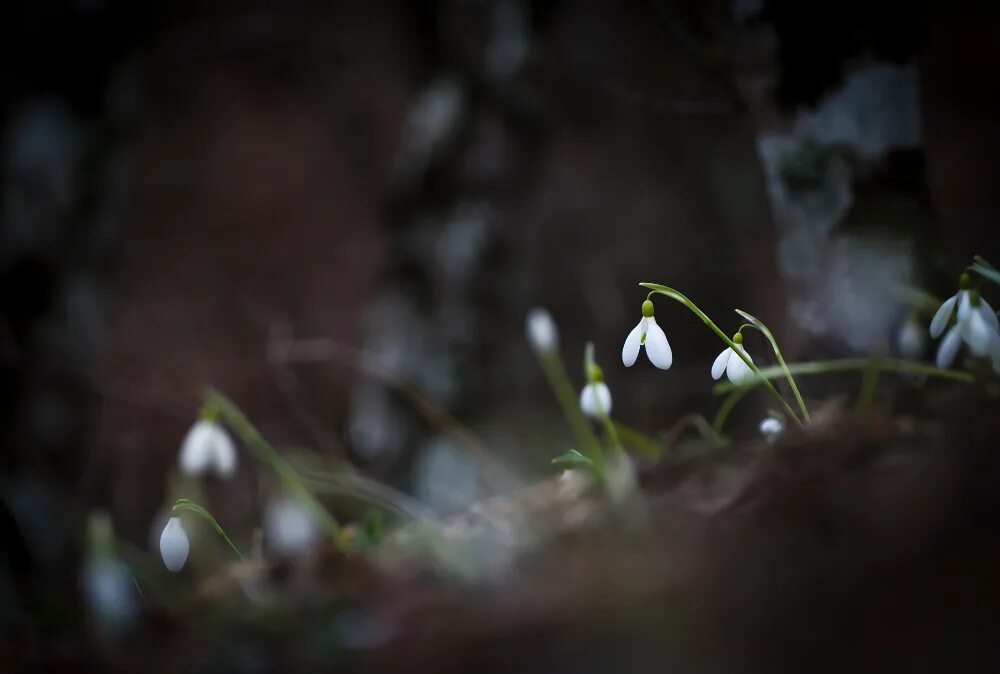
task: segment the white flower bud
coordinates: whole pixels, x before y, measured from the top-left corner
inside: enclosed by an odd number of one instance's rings
[[[545,308],[533,308],[526,315],[526,335],[529,343],[534,351],[541,353],[553,352],[558,346],[558,329],[550,313]]]
[[[164,528],[159,541],[161,555],[167,569],[173,572],[180,571],[186,562],[190,547],[187,535],[179,517],[171,517]]]
[[[772,442],[776,440],[784,432],[785,426],[783,421],[773,416],[767,416],[760,422],[759,429],[760,433],[764,436],[767,441]]]

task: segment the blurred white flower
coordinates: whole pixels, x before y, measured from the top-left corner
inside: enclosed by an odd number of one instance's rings
[[[557,327],[550,313],[545,308],[533,308],[526,315],[526,335],[532,349],[539,353],[545,353],[553,351],[557,348],[559,336]]]
[[[666,370],[670,368],[672,363],[672,352],[668,341],[663,331],[656,322],[654,315],[654,304],[648,299],[643,302],[642,309],[642,317],[627,337],[622,350],[622,362],[627,367],[631,367],[635,362],[641,347],[645,346],[646,354],[654,366]]]
[[[770,442],[775,441],[784,432],[785,426],[782,420],[774,416],[766,416],[760,423],[759,430],[763,437]]]
[[[713,379],[718,380],[724,372],[732,383],[741,384],[753,377],[753,372],[747,364],[731,347],[726,347],[717,357],[712,365],[711,374]],[[749,361],[754,362],[742,345],[742,335],[738,332],[733,338],[736,347]]]
[[[602,381],[593,381],[584,386],[581,392],[579,401],[580,407],[584,414],[593,418],[600,418],[604,415],[609,415],[612,408],[612,400],[610,391],[607,385]]]
[[[137,612],[137,606],[133,583],[133,577],[130,568],[113,556],[107,555],[93,556],[85,562],[81,581],[83,594],[94,618],[104,627],[114,630],[124,628],[131,624]]]
[[[232,439],[220,424],[206,419],[201,419],[194,424],[185,437],[181,445],[179,461],[182,471],[188,475],[200,476],[214,471],[220,478],[229,478],[234,474],[237,464],[237,453]]]
[[[299,556],[309,551],[314,545],[319,535],[319,527],[314,516],[299,500],[284,496],[272,500],[267,504],[264,514],[264,530],[266,543],[272,550],[280,555],[292,557]]]
[[[161,534],[159,543],[161,556],[167,569],[174,573],[182,569],[187,559],[190,547],[188,537],[182,525],[180,518],[172,516],[167,522]]]
[[[896,346],[898,351],[901,356],[907,359],[914,360],[920,359],[924,354],[927,345],[926,334],[915,318],[909,316],[900,326],[896,334]]]
[[[81,570],[81,591],[91,614],[98,626],[112,632],[119,632],[129,627],[134,620],[138,609],[133,585],[134,581],[130,568],[119,559],[115,551],[115,537],[110,517],[105,512],[94,511],[87,518],[87,554]]]

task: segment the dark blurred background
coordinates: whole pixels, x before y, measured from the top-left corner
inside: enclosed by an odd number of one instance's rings
[[[5,624],[25,620],[42,584],[72,582],[82,516],[92,507],[108,508],[122,537],[144,547],[166,496],[166,479],[207,384],[222,389],[279,445],[314,446],[449,513],[502,487],[476,479],[474,462],[448,426],[467,426],[519,481],[541,475],[570,440],[523,336],[524,313],[536,304],[550,308],[560,326],[562,351],[578,384],[584,342],[594,340],[620,420],[655,433],[689,411],[713,411],[708,368],[719,347],[695,317],[660,301],[656,315],[674,346],[671,371],[621,367],[620,344],[639,317],[640,280],[664,282],[686,292],[727,330],[738,327],[733,307],[756,313],[777,333],[790,359],[888,352],[907,309],[895,289],[905,283],[944,297],[974,252],[996,261],[1000,166],[1000,12],[993,4],[769,0],[346,2],[77,2],[10,2],[3,11],[2,218],[0,225],[0,604]],[[245,460],[234,482],[216,485],[216,513],[244,538],[255,520],[254,468]],[[749,404],[742,421],[752,428],[765,403]],[[806,396],[821,400],[829,391],[807,383]]]

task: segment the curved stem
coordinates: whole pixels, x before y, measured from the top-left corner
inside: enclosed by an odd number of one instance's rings
[[[879,359],[875,365],[867,358],[849,358],[843,359],[794,363],[786,366],[793,375],[806,375],[823,374],[832,372],[862,370],[873,366],[879,371],[918,374],[964,382],[974,382],[974,376],[967,372],[942,369],[926,363],[893,358]],[[738,386],[728,382],[719,382],[712,390],[717,394],[747,390],[761,383],[755,380]],[[760,369],[760,375],[765,380],[777,378],[784,374],[784,369],[778,366]]]
[[[666,447],[671,450],[683,432],[688,428],[692,428],[697,431],[702,440],[718,448],[722,448],[728,446],[728,442],[701,414],[688,414],[680,418],[668,432],[666,436]]]
[[[789,416],[801,427],[802,421],[787,401],[768,379],[760,376],[760,370],[714,322],[688,298],[678,291],[666,286],[659,284],[643,282],[638,285],[651,290],[651,294],[661,294],[681,303],[694,313],[728,346],[745,362],[750,369],[761,378],[753,380],[763,383],[768,389],[782,404]]]
[[[221,526],[210,512],[202,506],[188,499],[181,498],[177,500],[171,509],[171,517],[182,511],[187,511],[195,513],[207,521],[214,528],[217,533],[229,547],[240,561],[245,561],[244,557],[236,546]]]
[[[346,554],[349,550],[349,543],[345,533],[339,523],[308,489],[294,468],[269,444],[235,404],[216,390],[210,388],[205,394],[205,403],[213,406],[218,411],[219,417],[245,444],[257,459],[269,467],[273,471],[287,491],[301,502],[324,528],[339,551]]]
[[[755,317],[748,313],[737,309],[736,313],[751,322],[752,326],[764,335],[769,342],[781,368],[783,369],[787,381],[793,393],[804,421],[808,423],[810,419],[809,413],[799,390],[793,377],[786,364],[776,340],[771,332],[764,323]]]

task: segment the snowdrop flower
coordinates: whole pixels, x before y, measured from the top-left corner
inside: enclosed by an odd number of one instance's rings
[[[631,367],[635,362],[641,347],[645,346],[647,356],[654,366],[666,370],[670,368],[672,363],[672,351],[663,330],[658,326],[654,317],[654,303],[648,299],[642,303],[642,317],[627,337],[622,350],[622,362],[627,367]]]
[[[81,590],[92,615],[99,626],[112,632],[123,631],[131,625],[138,611],[131,570],[115,553],[114,534],[110,519],[105,513],[92,513],[87,521],[88,552],[81,571]]]
[[[963,301],[969,297],[972,279],[968,274],[963,274],[958,280],[958,292],[945,300],[934,314],[934,318],[931,319],[930,334],[935,339],[939,338],[951,321],[951,318],[957,306],[958,310],[958,319],[963,318],[966,310],[963,306]],[[981,311],[988,312],[993,315],[993,321],[996,322],[996,315],[991,307],[984,300],[981,304]]]
[[[782,420],[774,416],[769,415],[760,422],[759,429],[760,432],[768,442],[774,442],[784,431],[785,427]]]
[[[902,324],[899,328],[896,334],[896,346],[900,355],[907,359],[916,360],[922,357],[926,348],[926,335],[914,316],[910,315]]]
[[[81,577],[82,592],[93,615],[100,625],[111,630],[123,629],[132,623],[138,610],[133,587],[133,576],[129,567],[115,557],[109,555],[89,560],[85,564]]]
[[[754,373],[732,347],[727,347],[717,357],[712,366],[711,374],[713,379],[718,380],[724,372],[732,383],[741,384],[752,378]],[[737,348],[748,360],[752,361],[742,344],[743,340],[741,333],[737,332],[732,339]]]
[[[592,418],[599,419],[604,415],[609,415],[612,408],[612,402],[610,390],[603,380],[603,374],[600,368],[595,365],[592,369],[589,381],[581,391],[579,403],[583,413]]]
[[[164,528],[159,541],[161,555],[165,565],[170,572],[177,572],[182,569],[187,559],[190,547],[189,540],[179,517],[171,517]]]
[[[935,315],[931,330],[933,335],[936,327],[947,324],[951,311],[943,311],[949,303],[958,304],[955,323],[945,334],[939,345],[936,360],[937,367],[946,368],[951,366],[963,341],[974,355],[981,357],[988,356],[992,359],[994,369],[1000,369],[1000,327],[995,314],[986,302],[980,298],[977,291],[961,290],[956,295],[945,302]],[[938,320],[941,314],[946,316],[945,321]],[[934,321],[938,321],[938,326],[934,326]]]
[[[550,313],[545,308],[533,308],[526,315],[526,335],[532,349],[537,353],[547,353],[557,349],[559,336],[557,327]]]
[[[269,502],[264,513],[264,525],[265,539],[269,547],[280,555],[294,557],[309,551],[313,546],[319,535],[319,527],[313,515],[299,500],[289,497],[280,497]]]
[[[182,471],[190,476],[200,476],[214,471],[220,478],[229,478],[236,471],[237,455],[233,441],[221,425],[214,421],[203,418],[196,422],[189,431],[182,442],[179,460]]]

